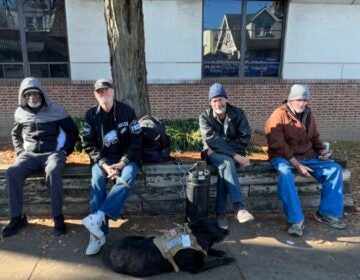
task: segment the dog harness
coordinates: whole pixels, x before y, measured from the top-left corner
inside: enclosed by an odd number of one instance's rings
[[[187,223],[183,225],[185,226],[177,225],[177,228],[172,229],[167,232],[165,232],[162,236],[158,236],[153,239],[154,244],[155,244],[161,253],[163,257],[169,261],[172,265],[175,271],[179,273],[179,268],[175,262],[174,257],[178,251],[189,248],[194,250],[199,251],[206,255],[208,255],[197,242],[196,237],[192,233]]]

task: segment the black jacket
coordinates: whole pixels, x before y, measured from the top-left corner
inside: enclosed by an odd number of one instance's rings
[[[115,125],[114,130],[116,131],[117,139],[117,154],[107,154],[104,147],[103,123],[101,117],[101,109],[100,105],[93,107],[86,112],[84,125],[83,126],[83,139],[84,149],[89,155],[92,161],[101,165],[106,162],[107,163],[116,162],[122,160],[127,163],[131,161],[139,164],[141,157],[141,145],[142,137],[141,128],[137,120],[134,110],[129,105],[114,100],[113,114]]]
[[[78,138],[78,129],[73,120],[62,105],[52,102],[47,95],[39,80],[35,78],[27,78],[22,81],[19,90],[19,106],[15,112],[15,123],[11,133],[13,144],[17,155],[24,151],[28,152],[39,153],[53,152],[59,150],[64,150],[68,155],[73,152],[75,144]],[[38,111],[34,112],[27,106],[23,93],[26,89],[35,89],[40,91],[43,99],[43,105]]]
[[[228,123],[227,128],[224,128],[224,124],[220,123],[214,116],[214,112],[210,107],[200,115],[199,122],[203,145],[203,151],[207,151],[209,147],[217,153],[224,154],[233,157],[235,153],[246,155],[246,149],[251,137],[251,130],[247,119],[243,110],[240,108],[233,106],[228,103],[227,106],[227,113]]]

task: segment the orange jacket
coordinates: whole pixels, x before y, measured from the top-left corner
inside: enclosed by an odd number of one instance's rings
[[[319,154],[319,151],[323,149],[322,143],[319,138],[319,134],[316,128],[315,119],[314,115],[308,107],[305,109],[304,114],[307,115],[306,127],[296,117],[290,110],[285,103],[276,109],[268,119],[266,122],[264,130],[266,134],[268,147],[268,154],[270,160],[274,158],[279,157],[290,159],[295,156],[298,160],[309,159]]]

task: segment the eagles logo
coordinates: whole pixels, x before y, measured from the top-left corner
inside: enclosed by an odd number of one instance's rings
[[[91,131],[91,127],[87,122],[83,122],[82,124],[82,128],[83,132],[82,132],[84,136],[88,136],[89,135]]]
[[[138,121],[137,120],[133,120],[130,124],[130,127],[129,125],[131,133],[136,134],[142,133],[141,132],[142,130],[140,125]]]

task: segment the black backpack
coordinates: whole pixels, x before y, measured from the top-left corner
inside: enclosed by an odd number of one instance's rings
[[[167,161],[170,159],[170,137],[166,133],[166,129],[165,125],[163,121],[151,116],[146,115],[139,120],[139,123],[142,128],[143,137],[142,144],[142,163],[157,163]]]

